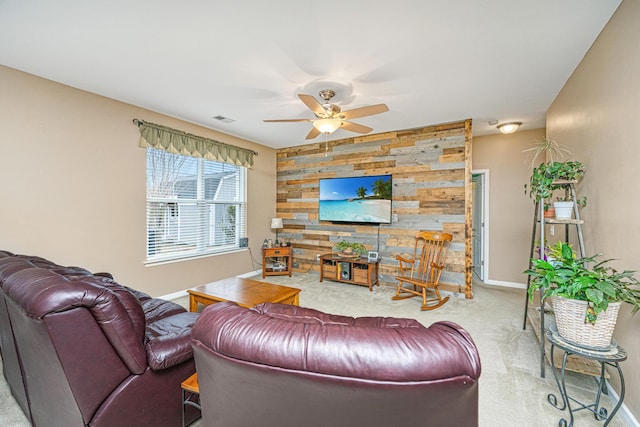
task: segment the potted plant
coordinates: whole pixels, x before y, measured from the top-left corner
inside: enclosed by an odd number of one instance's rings
[[[565,162],[542,163],[537,167],[533,169],[530,179],[529,186],[529,191],[530,197],[536,201],[540,201],[544,199],[549,200],[552,198],[553,191],[557,189],[564,188],[558,181],[577,181],[584,175],[585,169],[583,164],[578,161],[569,161]]]
[[[570,151],[564,146],[549,138],[545,138],[534,142],[531,148],[529,148],[522,151],[527,154],[530,169],[534,168],[539,157],[544,156],[543,163],[552,163],[557,160],[562,160],[565,155],[571,155]]]
[[[528,186],[530,197],[536,201],[543,203],[545,218],[570,219],[573,208],[573,203],[564,203],[552,202],[554,190],[565,189],[565,198],[562,202],[567,201],[572,202],[568,186],[557,182],[577,181],[584,175],[585,169],[581,162],[575,161],[561,162],[565,155],[571,155],[570,151],[552,139],[546,138],[537,142],[530,148],[522,151],[530,156],[529,164],[532,169],[529,185],[525,184],[525,194]],[[536,162],[543,155],[545,160],[536,167]],[[560,212],[557,211],[560,206]]]
[[[600,255],[578,258],[570,244],[563,242],[559,242],[548,250],[551,259],[532,259],[532,267],[524,272],[530,276],[529,297],[531,301],[536,291],[543,292],[542,299],[551,298],[556,318],[558,333],[566,340],[585,347],[600,349],[609,348],[620,305],[624,302],[632,305],[634,314],[640,309],[640,282],[634,277],[635,271],[626,270],[619,272],[607,265],[611,260],[595,262]],[[594,267],[588,268],[590,263],[595,263]]]
[[[556,200],[553,204],[553,208],[555,212],[555,219],[571,219],[574,207],[574,203],[570,194],[569,193],[569,188],[565,186],[565,195],[556,197]],[[576,204],[580,207],[586,206],[587,200],[586,196],[576,200]]]
[[[367,252],[366,246],[364,244],[360,243],[349,242],[345,240],[343,240],[335,244],[334,251],[339,254],[346,257],[359,257]]]

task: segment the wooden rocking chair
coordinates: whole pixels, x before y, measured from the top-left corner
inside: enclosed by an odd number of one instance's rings
[[[399,263],[398,287],[396,294],[392,299],[399,300],[422,295],[423,303],[421,310],[430,310],[440,307],[448,301],[449,297],[442,298],[438,288],[440,278],[452,237],[452,234],[435,232],[417,232],[413,258],[407,258],[400,256],[395,256]],[[427,299],[427,289],[435,293],[435,298]]]

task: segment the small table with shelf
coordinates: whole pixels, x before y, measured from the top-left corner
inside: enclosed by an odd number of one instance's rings
[[[378,270],[379,260],[370,260],[366,257],[360,257],[350,258],[334,254],[325,254],[320,257],[320,283],[324,278],[331,280],[340,282],[367,286],[371,292],[374,285],[379,285],[378,276]]]
[[[201,409],[199,395],[199,387],[197,373],[195,373],[181,383],[182,397],[182,426],[186,427],[186,413],[187,405],[196,408],[199,412]]]
[[[262,267],[262,277],[277,275],[289,275],[290,278],[292,274],[292,252],[290,246],[277,246],[279,247],[267,248],[263,248]],[[267,261],[274,258],[276,259],[275,264],[267,265]],[[279,261],[281,257],[282,261]]]
[[[610,349],[603,351],[594,350],[578,346],[566,341],[553,329],[546,331],[546,337],[551,344],[551,360],[553,360],[554,352],[556,347],[564,351],[562,367],[559,377],[554,363],[550,363],[561,397],[561,406],[555,394],[551,393],[547,396],[548,403],[561,410],[568,409],[570,417],[569,424],[563,417],[559,422],[560,427],[573,426],[574,418],[571,406],[572,401],[579,406],[575,411],[586,409],[592,412],[596,420],[605,422],[603,427],[606,427],[622,405],[625,393],[625,386],[623,374],[619,363],[627,359],[627,352],[619,345],[613,344]],[[598,389],[594,403],[586,405],[569,396],[567,392],[565,381],[565,372],[568,356],[572,354],[584,358],[598,362],[601,369],[601,373],[598,383]],[[620,396],[612,412],[608,413],[607,409],[600,405],[601,392],[606,392],[605,375],[605,368],[608,365],[616,368],[620,379],[621,389]]]

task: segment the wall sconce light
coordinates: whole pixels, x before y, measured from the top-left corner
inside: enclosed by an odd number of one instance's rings
[[[507,122],[509,123],[504,123],[497,126],[498,129],[501,133],[506,134],[510,134],[516,132],[518,129],[522,124],[522,122]]]
[[[278,243],[278,230],[283,228],[283,222],[282,218],[272,218],[271,223],[271,227],[269,228],[277,230],[276,231],[276,238],[275,243]]]

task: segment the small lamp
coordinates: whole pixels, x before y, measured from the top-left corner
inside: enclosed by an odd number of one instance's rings
[[[509,123],[504,123],[497,126],[497,127],[501,133],[506,134],[510,134],[516,132],[518,129],[522,124],[521,122],[507,122]]]
[[[271,229],[275,229],[276,231],[276,238],[275,242],[277,245],[278,241],[278,230],[283,228],[283,222],[282,218],[272,218],[271,223]]]

